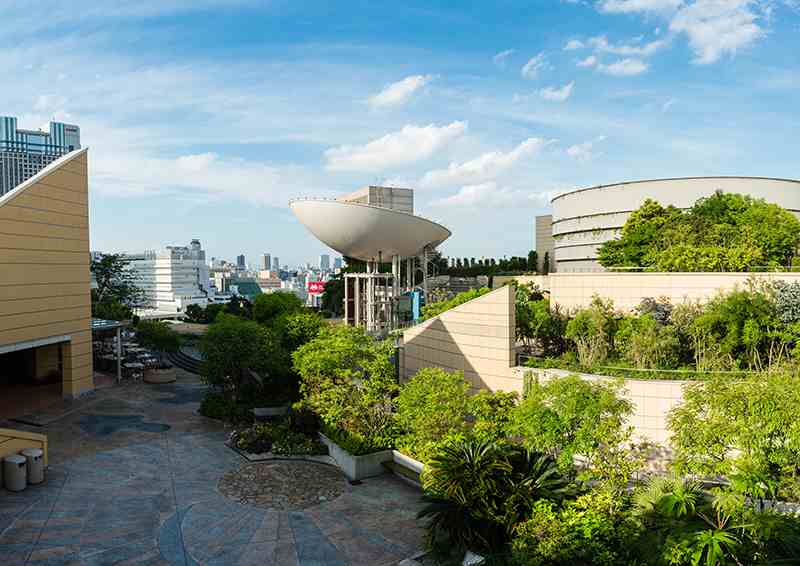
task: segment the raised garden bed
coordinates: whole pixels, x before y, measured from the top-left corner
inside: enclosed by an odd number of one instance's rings
[[[328,448],[330,456],[334,459],[336,463],[343,471],[350,481],[355,481],[383,474],[386,471],[383,464],[393,460],[392,450],[384,450],[362,455],[353,455],[342,448],[322,433],[320,431],[319,435],[320,439]]]

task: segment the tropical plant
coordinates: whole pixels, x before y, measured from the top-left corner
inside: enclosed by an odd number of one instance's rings
[[[537,501],[544,499],[559,501],[568,494],[569,483],[558,471],[552,459],[543,454],[525,450],[521,447],[470,440],[447,443],[430,459],[422,475],[425,505],[418,515],[427,520],[428,543],[433,548],[446,553],[462,554],[468,549],[483,553],[497,552],[506,547],[512,536],[515,526],[528,515]]]
[[[664,368],[675,367],[679,361],[680,351],[680,337],[673,326],[658,323],[651,313],[640,316],[629,316],[622,319],[615,337],[615,346],[625,359],[638,368]]]

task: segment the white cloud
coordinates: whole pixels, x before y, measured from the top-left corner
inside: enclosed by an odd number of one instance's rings
[[[540,53],[530,59],[521,69],[521,77],[528,79],[535,79],[538,75],[540,71],[545,70],[548,66],[544,53]]]
[[[575,66],[582,67],[592,67],[598,63],[598,59],[595,55],[591,55],[577,62]]]
[[[662,112],[667,112],[676,102],[676,98],[672,98],[668,100],[662,105]]]
[[[553,101],[562,102],[566,100],[571,96],[574,85],[574,81],[572,81],[560,88],[552,87],[547,87],[540,90],[539,93],[542,98],[549,101]]]
[[[564,50],[576,50],[584,48],[585,46],[583,42],[579,40],[574,39],[569,41],[568,41],[564,48]]]
[[[465,183],[475,183],[486,180],[509,168],[525,157],[534,155],[551,142],[540,138],[529,138],[507,153],[497,151],[487,152],[471,160],[461,163],[452,163],[445,169],[434,170],[425,174],[420,182],[420,186],[427,187],[447,186]]]
[[[380,171],[391,167],[408,164],[428,158],[466,132],[468,123],[461,121],[455,121],[448,125],[439,127],[433,124],[426,126],[406,125],[400,130],[386,135],[362,145],[344,145],[325,150],[326,169],[330,171]]]
[[[683,4],[683,0],[602,0],[599,4],[599,9],[604,12],[613,13],[659,12],[667,12],[672,11],[678,8]]]
[[[599,36],[589,39],[588,43],[599,52],[609,53],[626,57],[647,57],[654,54],[668,44],[668,39],[656,40],[643,45],[627,44],[616,45],[610,44],[605,36]]]
[[[613,76],[634,76],[646,72],[649,67],[649,65],[637,59],[626,58],[610,64],[598,64],[597,69],[605,74]]]
[[[594,153],[595,146],[605,140],[607,136],[600,136],[595,139],[571,146],[566,151],[567,155],[579,161],[585,162],[591,160],[600,154]]]
[[[714,63],[726,54],[734,54],[740,49],[749,46],[764,35],[764,30],[756,23],[759,17],[753,9],[759,4],[751,0],[699,0],[683,8],[675,15],[670,24],[670,30],[677,33],[681,32],[685,33],[695,54],[694,62],[698,64],[707,64]]]
[[[436,207],[461,208],[508,208],[524,206],[530,197],[528,192],[513,189],[505,187],[499,188],[495,181],[461,187],[457,193],[448,197],[432,201],[429,206]]]
[[[515,49],[509,49],[500,52],[494,55],[492,59],[495,65],[499,67],[505,67],[506,61],[509,57],[515,53]]]
[[[397,106],[405,103],[421,88],[435,79],[435,75],[417,75],[409,76],[401,80],[386,86],[381,92],[373,96],[369,100],[370,104],[375,108]]]

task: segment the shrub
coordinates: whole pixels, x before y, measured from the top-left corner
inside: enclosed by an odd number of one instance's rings
[[[567,564],[575,566],[612,566],[631,563],[631,543],[638,535],[638,529],[630,514],[629,498],[623,494],[606,490],[597,490],[565,503],[561,509],[553,501],[540,500],[534,506],[528,519],[516,527],[512,544],[512,562],[521,566],[558,566]]]
[[[775,308],[778,319],[785,324],[790,324],[800,322],[800,282],[795,281],[790,283],[782,280],[777,280],[773,282]]]
[[[426,305],[422,309],[422,320],[427,320],[455,307],[470,301],[488,293],[492,290],[487,287],[471,290],[456,294],[453,298],[436,302],[432,302]]]
[[[695,343],[698,367],[708,365],[708,357],[722,357],[726,366],[730,368],[745,367],[758,370],[780,363],[787,353],[783,347],[773,303],[765,293],[749,290],[735,290],[727,294],[721,294],[709,302],[705,307],[702,314],[694,320],[691,330]]]
[[[328,453],[326,447],[314,436],[308,436],[292,429],[288,420],[279,422],[257,423],[247,428],[238,430],[231,434],[230,441],[236,448],[250,453],[259,454],[270,452],[276,455],[319,455]]]
[[[289,422],[290,428],[294,431],[310,436],[316,435],[320,429],[321,423],[318,415],[309,408],[300,403],[295,403],[289,413]]]
[[[637,367],[643,369],[676,367],[680,354],[680,341],[677,331],[671,326],[659,324],[653,316],[648,313],[639,317],[630,316],[622,319],[615,337],[615,345],[625,359]]]
[[[293,352],[294,368],[301,377],[301,391],[304,396],[304,403],[317,414],[328,427],[341,430],[355,438],[363,439],[366,444],[383,447],[392,445],[394,433],[391,412],[391,399],[396,392],[395,369],[392,359],[394,347],[390,341],[376,342],[361,328],[345,326],[325,327],[317,337]]]
[[[780,489],[793,493],[800,467],[800,376],[794,373],[769,373],[736,378],[717,376],[706,382],[688,385],[684,390],[684,402],[671,411],[668,421],[678,469],[690,473],[706,474],[714,476],[746,472],[751,476],[760,476],[778,484]],[[753,497],[758,498],[758,493],[749,493]]]
[[[542,499],[558,501],[567,495],[569,484],[559,473],[550,457],[514,446],[469,440],[449,443],[441,447],[428,463],[422,475],[425,506],[418,515],[427,519],[428,544],[440,552],[462,554],[467,549],[483,553],[498,552],[506,547],[516,525],[528,516],[535,503]]]
[[[397,444],[399,449],[410,456],[419,460],[425,461],[434,453],[440,443],[452,435],[464,432],[467,427],[466,418],[470,411],[469,385],[464,378],[462,371],[449,373],[439,368],[423,368],[403,386],[394,402],[396,410],[395,417],[400,433]]]
[[[449,373],[439,368],[424,368],[402,387],[395,401],[395,420],[398,430],[397,448],[408,455],[425,463],[444,443],[471,438],[487,442],[505,440],[512,410],[516,404],[517,397],[515,393],[482,391],[470,396],[470,385],[465,380],[461,371]]]
[[[281,335],[283,344],[286,351],[293,352],[298,348],[315,338],[326,324],[319,314],[309,311],[301,311],[297,312],[292,312],[282,315],[277,323],[278,331]]]
[[[516,305],[516,331],[517,339],[522,341],[528,351],[533,351],[534,347],[538,347],[544,356],[557,356],[562,354],[567,346],[564,337],[568,320],[556,304],[552,309],[548,299],[528,300],[518,298]]]
[[[624,447],[630,442],[631,429],[625,422],[632,412],[632,404],[622,396],[622,382],[604,381],[590,382],[573,375],[541,383],[537,380],[531,383],[525,397],[512,414],[510,429],[528,448],[546,453],[555,458],[564,473],[571,472],[576,455],[586,459],[585,471],[588,476],[627,482],[635,467]]]
[[[590,368],[605,361],[608,357],[612,349],[615,330],[615,322],[612,301],[603,301],[600,297],[595,295],[592,300],[589,308],[578,311],[572,319],[566,324],[566,336],[576,345],[578,358],[581,365],[586,368]]]

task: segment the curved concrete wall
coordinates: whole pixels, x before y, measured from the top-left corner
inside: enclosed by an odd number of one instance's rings
[[[553,212],[553,232],[557,272],[596,270],[602,269],[596,260],[598,247],[604,242],[617,237],[629,214],[640,206],[648,198],[655,199],[664,206],[671,205],[681,208],[689,208],[699,199],[710,195],[719,190],[724,192],[745,194],[777,204],[793,212],[800,217],[800,181],[754,177],[699,177],[640,181],[600,186],[581,189],[558,196],[552,200]]]

